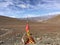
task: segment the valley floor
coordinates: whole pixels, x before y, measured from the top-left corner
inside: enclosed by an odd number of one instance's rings
[[[34,37],[34,38],[36,42],[36,44],[28,44],[31,45],[60,45],[60,33],[56,32],[49,32],[51,33],[46,33],[42,34],[38,37],[39,36]],[[8,38],[2,42],[2,40],[0,40],[0,45],[23,45],[21,41],[21,37],[16,36],[14,37]]]

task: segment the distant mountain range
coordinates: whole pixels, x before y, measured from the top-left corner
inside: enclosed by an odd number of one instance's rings
[[[56,16],[57,15],[49,15],[47,16],[43,16],[35,17],[23,18],[19,18],[22,20],[28,20],[36,22],[40,22],[45,21],[52,18]]]
[[[0,16],[0,23],[4,22],[8,22],[6,23],[13,21],[13,22],[16,21],[15,23],[17,23],[19,22],[17,21],[22,22],[20,21],[26,22],[26,20],[34,22],[49,22],[50,20],[50,23],[52,19],[54,22],[54,18],[57,17],[57,19],[60,15],[47,15],[49,16],[44,16],[34,17],[22,18],[13,18],[4,16]],[[24,20],[25,21],[23,21],[23,20]]]

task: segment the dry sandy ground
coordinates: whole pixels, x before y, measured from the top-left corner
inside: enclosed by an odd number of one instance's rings
[[[60,21],[60,15],[58,16],[53,18],[46,21],[40,22],[33,22],[29,21],[30,31],[35,39],[37,44],[38,45],[60,45],[59,43],[60,41],[60,23],[59,25]],[[19,44],[17,45],[21,45],[20,42],[21,42],[21,38],[24,33],[26,33],[25,28],[26,24],[26,20],[20,20],[6,17],[2,16],[0,16],[0,43],[2,45],[15,45],[15,43],[18,43],[16,45]],[[39,39],[42,37],[42,40]],[[2,40],[3,42],[2,44],[1,42]],[[37,39],[38,37],[38,41]]]

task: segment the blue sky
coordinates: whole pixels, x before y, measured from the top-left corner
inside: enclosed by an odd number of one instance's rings
[[[60,14],[60,0],[0,0],[0,15],[12,17],[17,18],[23,18],[28,16],[29,17],[43,16],[50,15]]]

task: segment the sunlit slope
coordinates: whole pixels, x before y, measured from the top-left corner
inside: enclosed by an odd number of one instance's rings
[[[45,22],[49,23],[60,24],[60,15],[58,15],[46,21]]]

